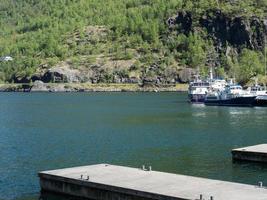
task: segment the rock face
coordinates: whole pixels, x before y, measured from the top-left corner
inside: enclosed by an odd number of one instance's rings
[[[187,83],[191,81],[192,81],[194,75],[196,75],[197,71],[195,69],[189,68],[184,68],[186,69],[182,69],[179,73],[179,82],[183,83]]]
[[[41,78],[42,81],[47,83],[50,82],[71,82],[69,83],[81,82],[81,76],[80,71],[73,69],[72,70],[68,64],[68,63],[63,62],[60,66],[56,66],[52,68],[47,70]]]
[[[229,17],[225,14],[218,10],[209,11],[199,20],[201,25],[206,29],[208,33],[213,39],[219,47],[225,47],[228,43],[234,47],[237,48],[244,46],[251,49],[258,50],[262,50],[264,43],[264,35],[267,33],[263,30],[265,29],[264,21],[263,21],[256,17],[249,18],[239,17],[235,17],[233,18]]]
[[[14,74],[11,80],[16,83],[29,83],[31,81],[31,77],[19,75],[18,74]]]
[[[136,73],[134,65],[135,60],[119,60],[113,61],[115,60],[109,60],[103,63],[102,58],[98,58],[96,62],[88,66],[81,65],[75,69],[75,64],[66,61],[60,63],[52,68],[43,70],[38,72],[31,77],[32,82],[37,81],[41,81],[45,83],[140,83],[141,81],[140,74]]]
[[[245,46],[250,49],[258,50],[262,50],[264,46],[264,38],[267,32],[267,20],[262,20],[256,17],[247,18],[243,17],[235,16],[237,17],[231,17],[219,10],[207,10],[199,19],[199,23],[200,27],[206,29],[208,34],[213,40],[218,50],[226,52],[225,51],[228,44],[238,49]],[[192,26],[192,14],[189,12],[179,11],[177,15],[169,19],[168,22],[170,29],[177,28],[178,33],[183,33],[187,34],[194,29]]]
[[[177,13],[177,16],[170,18],[169,18],[167,22],[172,29],[173,27],[174,29],[175,25],[179,25],[179,30],[183,33],[187,35],[192,31],[192,16],[190,12],[186,11],[181,11]]]
[[[31,87],[31,91],[35,92],[36,91],[40,92],[41,91],[48,91],[47,87],[45,85],[42,81],[36,80],[33,84],[32,89]]]

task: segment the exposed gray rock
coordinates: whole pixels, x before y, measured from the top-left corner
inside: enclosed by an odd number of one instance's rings
[[[129,83],[140,83],[141,82],[140,78],[132,76],[133,77],[128,77],[130,78],[126,81]]]
[[[36,80],[36,82],[35,80],[31,89],[32,92],[45,92],[49,91],[49,90],[45,84],[41,81],[40,80]]]
[[[251,49],[260,50],[263,48],[264,38],[264,34],[267,33],[263,31],[265,26],[265,20],[262,20],[257,17],[252,17],[248,18],[242,17],[236,16],[238,17],[231,17],[219,10],[208,10],[199,20],[200,25],[206,29],[209,35],[213,40],[215,44],[220,51],[225,50],[227,44],[229,44],[236,48],[240,48],[245,46]]]
[[[18,74],[14,74],[11,79],[14,83],[29,83],[31,81],[31,77],[30,77],[23,75]]]
[[[179,82],[183,83],[187,83],[191,81],[192,80],[194,75],[196,74],[196,70],[191,68],[184,68],[186,69],[182,69],[179,73],[179,78],[178,76]]]
[[[58,82],[62,83],[63,82],[74,83],[81,82],[81,75],[79,70],[73,69],[72,69],[68,66],[57,66],[50,69],[43,75],[42,80],[44,82]]]
[[[52,88],[50,85],[49,90],[49,92],[71,92],[75,90],[72,89],[67,87],[63,84],[55,84],[57,85],[53,85]]]
[[[169,18],[167,22],[169,26],[170,29],[176,28],[175,27],[176,24],[179,25],[179,30],[176,30],[180,33],[189,34],[192,29],[192,16],[190,12],[184,11],[179,11],[176,16]]]

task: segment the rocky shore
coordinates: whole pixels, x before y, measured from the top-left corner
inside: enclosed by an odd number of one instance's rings
[[[44,83],[41,81],[35,81],[34,83],[28,84],[0,84],[0,92],[184,92],[188,90],[188,85],[186,84],[158,85],[150,85],[142,86],[138,84],[105,84],[77,83]]]

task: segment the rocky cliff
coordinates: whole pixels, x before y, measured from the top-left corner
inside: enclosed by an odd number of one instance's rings
[[[264,39],[266,35],[267,31],[267,19],[261,19],[255,16],[248,17],[236,16],[230,16],[224,13],[220,10],[208,10],[202,15],[197,19],[197,23],[193,24],[193,19],[194,17],[191,12],[181,11],[178,12],[177,15],[168,19],[169,28],[172,30],[176,30],[178,34],[180,33],[184,33],[188,35],[190,32],[194,32],[199,27],[207,31],[209,37],[213,39],[214,43],[219,51],[226,53],[226,47],[231,46],[240,50],[242,48],[246,47],[255,50],[263,50],[264,44]]]
[[[238,59],[239,54],[241,53],[243,49],[248,49],[252,50],[256,52],[264,52],[264,46],[267,35],[267,17],[263,18],[255,16],[250,16],[236,15],[230,15],[225,13],[220,10],[216,9],[208,10],[201,14],[196,16],[191,12],[185,11],[178,11],[177,15],[170,17],[167,21],[168,26],[171,33],[176,32],[177,35],[182,34],[188,35],[193,34],[197,32],[204,32],[206,38],[212,41],[215,50],[215,54],[212,55],[216,66],[227,68],[225,61],[225,59],[230,58]]]

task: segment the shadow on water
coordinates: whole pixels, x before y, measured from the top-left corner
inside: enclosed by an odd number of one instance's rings
[[[86,200],[83,198],[81,198],[67,195],[61,194],[50,192],[45,192],[43,191],[38,194],[32,194],[26,195],[20,198],[16,199],[17,200]],[[4,200],[2,199],[0,199],[0,200]]]
[[[252,161],[236,160],[232,160],[233,166],[235,168],[245,168],[253,170],[267,170],[267,163],[258,162]]]
[[[42,191],[38,199],[39,200],[91,200],[86,198],[77,197],[66,195],[60,194],[49,192],[44,192]]]

